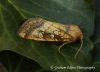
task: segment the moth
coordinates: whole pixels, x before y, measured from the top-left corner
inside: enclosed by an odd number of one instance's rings
[[[78,26],[77,25],[69,24],[67,25],[54,22],[49,21],[41,18],[31,18],[29,19],[22,25],[17,34],[23,38],[30,39],[30,40],[43,41],[59,42],[63,42],[63,44],[58,48],[58,52],[61,53],[60,50],[62,47],[63,46],[66,44],[72,43],[79,39],[81,40],[81,45],[78,51],[76,52],[75,56],[76,58],[76,56],[82,47],[83,43],[83,36],[82,32]]]

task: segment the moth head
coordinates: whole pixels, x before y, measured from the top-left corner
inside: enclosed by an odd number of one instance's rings
[[[74,57],[75,59],[77,55],[81,49],[83,45],[83,36],[82,32],[78,26],[74,25],[70,25],[68,32],[73,38],[73,42],[77,40],[78,39],[82,40],[81,41],[81,46],[80,47],[76,53]]]
[[[83,39],[83,35],[79,27],[75,25],[70,25],[69,27],[68,34],[70,34],[74,39],[72,40],[76,41],[78,39]]]

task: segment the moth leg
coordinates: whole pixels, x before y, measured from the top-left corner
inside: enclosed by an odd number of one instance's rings
[[[69,43],[70,42],[65,42],[58,48],[58,52],[61,53],[60,50],[64,45]]]

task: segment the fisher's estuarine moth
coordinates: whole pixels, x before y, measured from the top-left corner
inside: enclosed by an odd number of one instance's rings
[[[79,52],[82,47],[83,43],[83,37],[82,33],[80,29],[77,25],[70,24],[66,25],[54,22],[49,21],[41,18],[31,18],[27,20],[21,27],[18,32],[18,35],[22,37],[23,38],[34,40],[41,41],[50,41],[59,42],[63,42],[63,44],[58,48],[59,54],[60,52],[60,48],[66,44],[72,43],[79,39],[81,40],[81,45],[78,51],[76,52],[75,56],[75,58],[78,52]]]

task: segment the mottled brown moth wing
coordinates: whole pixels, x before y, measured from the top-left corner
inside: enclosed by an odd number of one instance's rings
[[[41,18],[32,18],[28,20],[23,24],[18,33],[18,35],[24,38],[35,40],[42,41],[61,41],[61,42],[65,41],[69,41],[70,38],[71,40],[70,34],[69,36],[66,32],[65,34],[66,30],[66,27],[68,26],[64,25],[61,24],[48,21]]]
[[[42,41],[50,41],[61,42],[65,42],[59,47],[58,51],[60,52],[60,49],[63,45],[68,44],[74,42],[78,39],[81,39],[82,41],[83,37],[82,33],[78,26],[74,25],[66,25],[53,22],[45,20],[41,18],[31,18],[27,20],[21,27],[18,32],[18,35],[24,38],[33,40]],[[82,43],[83,45],[83,42]],[[76,58],[76,55],[75,56]]]

